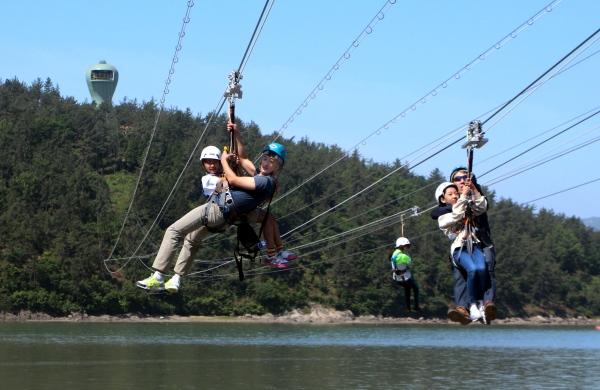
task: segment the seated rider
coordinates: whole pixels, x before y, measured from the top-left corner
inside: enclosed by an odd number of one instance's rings
[[[252,161],[247,159],[241,137],[235,125],[228,123],[228,130],[235,133],[236,144],[238,152],[238,156],[223,152],[221,156],[221,163],[225,177],[229,185],[229,189],[217,194],[208,202],[192,210],[168,227],[165,233],[158,253],[152,265],[154,271],[151,276],[136,283],[137,286],[147,290],[176,292],[180,289],[181,278],[188,273],[193,263],[193,258],[199,249],[203,239],[209,232],[209,228],[218,230],[227,224],[233,224],[243,216],[247,215],[249,219],[258,217],[257,207],[272,196],[276,187],[276,178],[282,167],[285,159],[285,146],[276,143],[272,143],[264,148],[258,172]],[[179,253],[174,269],[175,274],[165,283],[167,269],[171,260],[183,240],[183,245]],[[231,166],[234,159],[244,170],[254,176],[237,176]]]

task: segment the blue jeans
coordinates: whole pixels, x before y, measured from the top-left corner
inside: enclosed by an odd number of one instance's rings
[[[453,254],[453,258],[456,264],[464,269],[466,273],[466,285],[468,304],[475,303],[480,300],[484,300],[485,291],[490,288],[490,276],[486,264],[485,258],[482,250],[479,246],[475,245],[471,254],[465,247],[456,249]]]
[[[456,305],[468,308],[469,303],[469,299],[467,295],[467,287],[466,282],[467,276],[465,271],[460,267],[452,266],[452,269],[454,281],[454,301]],[[496,254],[494,246],[492,245],[487,247],[483,248],[484,255],[488,270],[490,279],[490,287],[484,292],[484,302],[495,302],[496,298],[495,258]]]

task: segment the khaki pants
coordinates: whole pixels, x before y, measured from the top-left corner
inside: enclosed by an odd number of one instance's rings
[[[220,209],[215,203],[209,202],[192,210],[167,228],[157,255],[153,263],[152,268],[161,272],[165,272],[174,254],[183,240],[183,245],[174,268],[175,272],[180,275],[185,275],[192,266],[194,257],[199,248],[203,238],[209,233],[206,227],[215,228],[222,226],[226,221]]]

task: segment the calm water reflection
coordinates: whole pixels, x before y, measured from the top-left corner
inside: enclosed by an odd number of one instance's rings
[[[597,388],[600,380],[600,331],[583,328],[534,328],[431,326],[315,326],[293,325],[152,323],[145,324],[51,323],[0,323],[0,382],[5,389],[305,389],[386,389],[402,387],[425,388],[509,387],[550,388]]]

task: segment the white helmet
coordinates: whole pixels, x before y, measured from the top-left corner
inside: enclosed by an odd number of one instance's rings
[[[443,182],[436,188],[435,193],[435,199],[439,204],[440,202],[440,198],[444,193],[444,192],[448,187],[452,186],[456,187],[456,185],[454,183],[450,182]]]
[[[399,237],[396,241],[395,246],[398,247],[410,245],[410,241],[407,238],[403,237]]]
[[[200,158],[201,161],[205,159],[209,159],[220,160],[221,156],[221,153],[219,149],[215,146],[207,146],[202,150]]]

